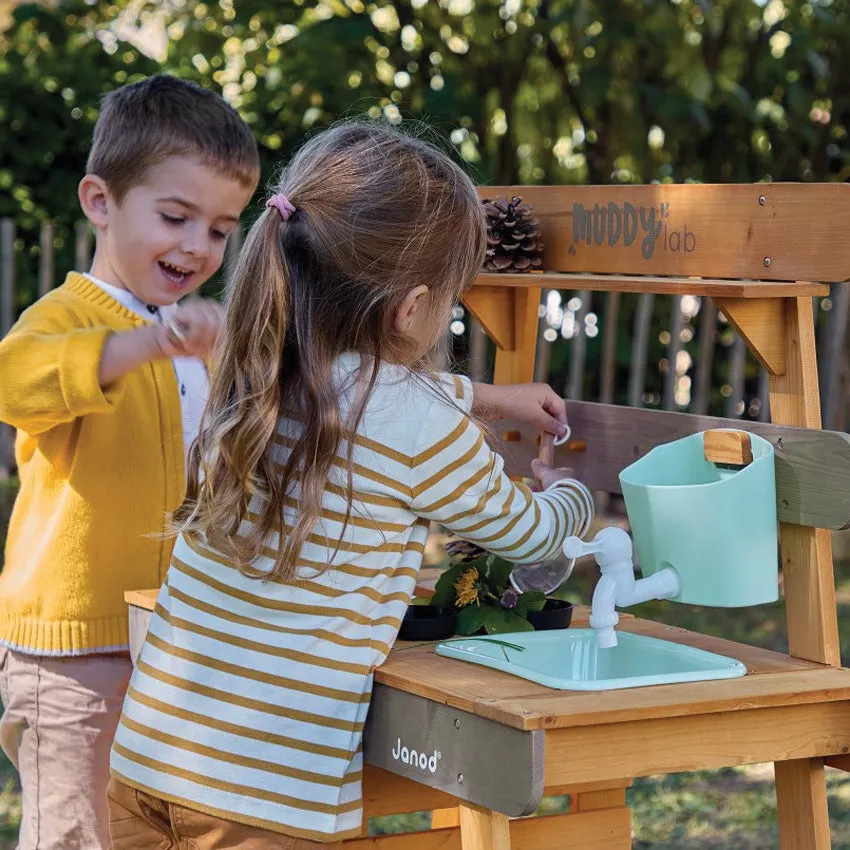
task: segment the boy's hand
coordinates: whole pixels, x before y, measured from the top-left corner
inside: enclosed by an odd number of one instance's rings
[[[162,357],[189,356],[203,357],[211,351],[217,340],[223,321],[223,310],[216,302],[204,299],[192,299],[179,306],[170,319],[163,327],[159,339]]]
[[[495,385],[474,383],[472,412],[483,418],[494,420],[505,418],[514,419],[528,424],[559,437],[564,436],[567,432],[566,402],[547,385],[542,383],[534,383],[514,385]]]
[[[558,481],[566,479],[576,479],[576,474],[574,470],[569,468],[554,468],[550,467],[538,459],[532,460],[532,471],[542,490],[546,490],[551,486]]]
[[[210,352],[216,342],[222,323],[223,310],[214,302],[197,299],[182,305],[176,310],[168,327],[164,325],[148,325],[128,331],[111,334],[107,339],[102,353],[98,374],[100,386],[104,388],[141,365],[150,361],[178,356],[203,356]]]

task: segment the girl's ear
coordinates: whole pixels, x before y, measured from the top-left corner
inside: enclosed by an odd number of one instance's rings
[[[108,220],[108,203],[110,199],[109,190],[104,180],[97,175],[87,174],[82,179],[78,187],[78,197],[84,214],[97,229],[106,227]]]
[[[408,334],[414,331],[415,323],[422,318],[422,314],[428,302],[424,299],[430,288],[425,285],[419,285],[408,292],[397,309],[394,319],[394,329],[401,334]]]

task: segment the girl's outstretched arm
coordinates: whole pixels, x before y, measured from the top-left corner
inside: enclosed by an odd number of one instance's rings
[[[446,401],[436,399],[424,421],[411,462],[412,509],[419,515],[442,524],[459,536],[516,562],[532,563],[556,556],[566,536],[587,534],[593,517],[593,502],[589,490],[579,481],[566,477],[556,481],[543,492],[533,493],[525,485],[513,483],[504,472],[503,459],[489,448],[482,432],[464,412]]]

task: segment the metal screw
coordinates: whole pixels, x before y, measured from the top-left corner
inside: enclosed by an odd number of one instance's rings
[[[454,725],[456,729],[460,729],[460,726],[461,724],[459,719],[455,719],[454,724]]]
[[[766,200],[767,200],[765,195],[761,195],[759,198],[759,203],[762,207],[766,204]]]
[[[763,263],[765,267],[769,267],[771,264],[771,258],[769,257],[765,257],[763,261]]]
[[[463,774],[461,772],[457,777],[457,781],[459,784],[463,784],[464,780]]]

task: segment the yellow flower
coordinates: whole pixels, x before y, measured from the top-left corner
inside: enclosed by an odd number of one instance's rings
[[[456,602],[456,606],[459,608],[467,606],[473,603],[478,604],[479,600],[478,590],[476,586],[479,576],[477,568],[472,568],[463,572],[461,576],[455,581],[455,588],[457,593]]]

